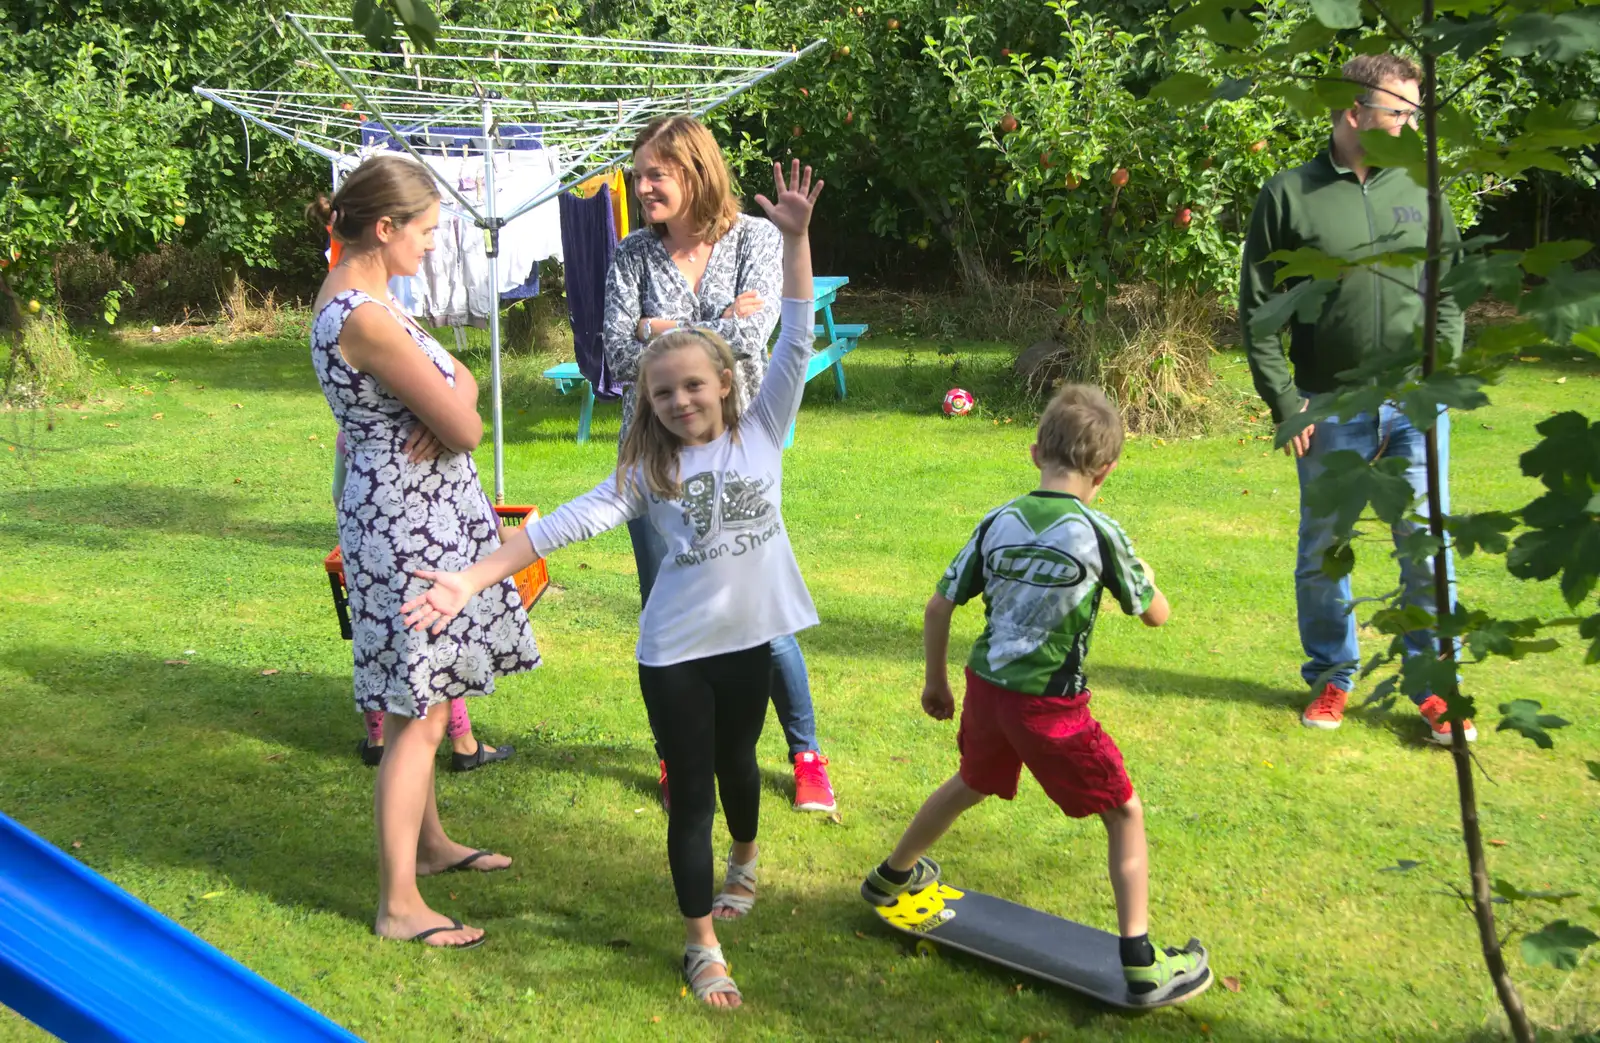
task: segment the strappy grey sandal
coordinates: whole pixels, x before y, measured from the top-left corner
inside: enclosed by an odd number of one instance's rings
[[[727,963],[720,946],[707,946],[690,943],[685,946],[684,963],[684,978],[698,1002],[707,1003],[710,996],[717,994],[730,994],[742,1000],[742,994],[733,980],[725,974],[707,977],[703,979],[699,977],[710,965],[721,964],[727,968]]]
[[[755,869],[760,855],[743,864],[735,863],[730,851],[726,864],[726,874],[723,889],[714,899],[712,909],[713,915],[719,910],[725,910],[734,914],[728,919],[741,917],[749,913],[754,905],[757,880]],[[748,889],[752,894],[746,895],[730,893],[727,889],[732,886],[740,886]]]

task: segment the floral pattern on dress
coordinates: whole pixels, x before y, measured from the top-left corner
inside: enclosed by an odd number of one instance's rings
[[[340,353],[338,339],[348,315],[365,302],[390,307],[361,291],[348,289],[329,300],[311,326],[311,359],[321,387],[347,443],[348,473],[337,513],[353,636],[354,692],[358,710],[422,717],[431,705],[453,697],[484,695],[494,690],[495,678],[537,667],[541,660],[521,597],[510,578],[482,591],[437,635],[404,628],[399,607],[428,586],[413,576],[417,570],[457,571],[499,548],[498,521],[470,453],[443,453],[429,462],[411,463],[403,453],[404,442],[419,422],[416,416],[372,376],[352,369]],[[436,341],[413,322],[395,317],[453,387],[454,361]]]

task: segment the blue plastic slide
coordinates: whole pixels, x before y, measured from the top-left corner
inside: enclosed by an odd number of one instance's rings
[[[361,1041],[355,1036],[0,813],[0,1002],[68,1043],[111,1041],[118,1043],[221,1043],[271,1041]]]

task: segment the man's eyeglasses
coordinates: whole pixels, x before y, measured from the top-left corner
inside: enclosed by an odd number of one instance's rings
[[[1416,127],[1419,114],[1417,109],[1413,108],[1402,109],[1363,101],[1358,103],[1363,107],[1373,110],[1387,113],[1395,117],[1399,120]]]

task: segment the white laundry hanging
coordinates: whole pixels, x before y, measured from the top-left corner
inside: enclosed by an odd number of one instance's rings
[[[500,228],[498,283],[491,293],[488,277],[487,237],[474,220],[445,192],[432,252],[426,255],[416,276],[408,280],[407,292],[396,292],[403,299],[409,297],[410,311],[435,326],[487,325],[489,311],[499,296],[523,285],[543,259],[562,259],[558,198],[553,197]],[[554,149],[519,149],[494,154],[496,190],[493,213],[507,215],[560,184],[558,155]],[[483,155],[423,157],[437,180],[451,184],[479,210],[487,213]],[[335,164],[335,183],[367,157],[392,151],[373,145]]]

